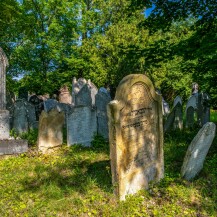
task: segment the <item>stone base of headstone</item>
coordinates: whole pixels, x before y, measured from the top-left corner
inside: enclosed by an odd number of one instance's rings
[[[0,110],[0,139],[8,139],[9,137],[9,130],[10,132],[9,128],[10,130],[9,125],[9,111],[7,110]]]
[[[4,139],[6,140],[0,140],[0,155],[10,155],[24,153],[28,151],[28,144],[27,140],[23,140],[21,139],[17,140],[13,139],[10,140],[6,139],[8,140]]]

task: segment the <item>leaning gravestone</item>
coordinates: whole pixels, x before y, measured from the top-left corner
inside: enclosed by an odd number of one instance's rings
[[[182,167],[181,171],[181,175],[184,179],[189,180],[193,179],[201,170],[203,168],[203,164],[206,156],[210,147],[215,136],[216,129],[216,125],[212,122],[208,122],[201,128],[196,136],[192,141],[186,153]]]
[[[135,193],[141,189],[147,188],[150,181],[159,181],[164,175],[163,144],[162,108],[162,97],[156,94],[152,83],[145,75],[137,74],[133,75],[129,75],[122,79],[117,89],[115,99],[108,104],[109,130],[110,153],[112,176],[112,181],[115,188],[115,192],[121,200],[125,199],[126,195]]]
[[[79,107],[74,107],[68,115],[67,120],[67,143],[68,145],[81,144],[85,146],[90,146],[93,139],[94,135],[97,131],[96,112],[96,110],[91,108],[92,107],[81,106],[77,106]]]
[[[52,110],[47,113],[48,112],[42,111],[42,112],[39,119],[39,123],[38,142],[38,149],[43,153],[48,153],[59,146],[62,145],[63,141],[63,132],[64,116],[64,112],[60,112],[56,109],[52,109]]]
[[[186,106],[186,128],[193,127],[193,126],[195,122],[195,111],[197,108],[197,97],[194,95],[192,95],[189,99]]]
[[[107,110],[107,106],[108,104],[111,100],[110,95],[105,92],[103,92],[99,91],[96,95],[95,99],[95,103],[97,112],[97,133],[101,135],[106,139],[108,139],[108,125]]]

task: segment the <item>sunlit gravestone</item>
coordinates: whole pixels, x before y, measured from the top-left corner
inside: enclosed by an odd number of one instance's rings
[[[189,180],[193,179],[201,170],[203,168],[203,164],[206,156],[212,143],[216,133],[216,126],[215,124],[211,122],[207,122],[199,131],[190,144],[186,153],[181,170],[181,175],[184,179]]]
[[[117,89],[115,99],[108,104],[109,130],[110,156],[111,161],[112,179],[116,194],[120,200],[125,200],[126,195],[135,193],[139,190],[148,188],[149,181],[159,181],[164,175],[163,142],[162,108],[162,97],[156,93],[153,85],[149,78],[141,74],[127,75],[120,83]]]

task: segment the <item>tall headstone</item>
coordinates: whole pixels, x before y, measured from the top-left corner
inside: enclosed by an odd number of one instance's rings
[[[193,126],[195,122],[195,111],[197,108],[197,97],[194,95],[192,95],[189,99],[186,106],[186,128],[193,127]]]
[[[9,116],[9,112],[10,111],[6,110],[6,68],[8,64],[8,60],[2,48],[0,48],[0,139],[8,139],[9,137]]]
[[[216,126],[213,122],[208,122],[201,128],[195,137],[192,141],[186,153],[183,164],[181,170],[181,175],[184,179],[189,180],[193,179],[201,170],[203,168],[203,164],[206,156],[210,147],[215,136],[216,130]]]
[[[97,133],[101,135],[106,139],[108,139],[108,125],[107,110],[107,106],[108,104],[111,100],[110,95],[105,92],[99,91],[96,95],[95,99],[95,103],[97,112]]]
[[[67,143],[68,145],[81,144],[85,146],[90,146],[93,139],[94,135],[97,131],[96,112],[96,110],[91,108],[92,107],[81,106],[77,106],[79,107],[74,107],[69,114],[67,118]]]
[[[126,195],[136,193],[138,190],[148,188],[149,182],[154,181],[159,181],[164,175],[163,142],[162,109],[162,97],[156,94],[153,84],[145,75],[139,74],[132,75],[129,75],[122,79],[117,89],[116,93],[115,100],[110,102],[108,106],[109,129],[110,156],[111,160],[112,180],[116,193],[121,201],[125,199]]]
[[[6,108],[6,68],[8,65],[8,60],[3,50],[2,49],[1,47],[0,49],[0,110],[5,110]]]
[[[56,109],[52,109],[52,110],[47,113],[48,112],[42,111],[42,112],[39,119],[39,123],[38,142],[38,149],[43,153],[48,153],[52,151],[53,149],[58,147],[58,146],[62,145],[63,141],[63,132],[64,116],[64,112],[60,112]]]
[[[8,61],[6,56],[1,47],[0,50],[0,155],[8,155],[22,153],[27,151],[28,149],[28,144],[26,140],[15,140],[9,136],[10,127],[9,124],[9,112],[6,108],[6,66],[8,65]]]
[[[60,90],[59,93],[59,102],[62,103],[68,104],[72,104],[72,97],[68,88],[65,84]]]

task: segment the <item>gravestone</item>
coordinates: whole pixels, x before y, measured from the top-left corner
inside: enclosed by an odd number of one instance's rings
[[[195,95],[192,95],[189,99],[186,106],[186,128],[193,127],[193,126],[195,122],[195,111],[197,108],[197,99]]]
[[[26,107],[25,102],[25,100],[19,99],[15,102],[14,106],[13,117],[13,127],[17,134],[21,134],[28,131],[28,120]]]
[[[148,188],[149,182],[154,181],[159,181],[164,175],[163,142],[162,109],[162,97],[156,94],[152,83],[145,75],[139,74],[135,74],[133,75],[129,75],[122,79],[122,80],[117,88],[115,99],[108,104],[109,130],[110,153],[112,176],[112,180],[115,190],[115,194],[123,201],[128,194],[133,194],[142,189]]]
[[[173,108],[172,110],[167,117],[167,118],[164,125],[164,133],[170,131],[172,128],[174,123],[175,117],[175,111]]]
[[[67,118],[67,143],[68,145],[81,144],[85,146],[90,146],[93,139],[94,134],[97,132],[96,111],[97,110],[90,108],[92,107],[81,106],[77,106],[79,107],[74,107],[69,114]]]
[[[38,149],[43,153],[47,153],[51,152],[56,148],[63,144],[63,130],[64,116],[64,112],[60,112],[55,109],[53,109],[48,112],[42,111],[42,112],[39,119],[39,123],[38,142]]]
[[[29,101],[33,106],[34,104],[35,109],[36,121],[40,120],[39,119],[39,117],[42,111],[44,106],[43,105],[43,100],[41,99],[36,95],[32,95],[31,97],[30,95]]]
[[[181,170],[181,175],[184,179],[189,180],[193,179],[201,170],[203,168],[203,164],[206,156],[210,147],[215,136],[216,128],[215,124],[211,122],[208,122],[201,128],[195,137],[192,141],[186,153],[183,164]]]
[[[58,105],[58,101],[54,99],[48,99],[43,102],[44,106],[44,111],[47,112],[48,112],[53,109],[56,109]]]
[[[9,111],[7,110],[0,110],[0,139],[8,139],[9,137],[10,128],[9,125]]]
[[[174,100],[173,107],[174,105],[174,120],[173,127],[174,129],[178,129],[182,130],[183,128],[183,117],[182,104],[182,100],[180,96],[177,96]]]
[[[72,105],[75,106],[95,106],[95,95],[97,94],[98,90],[94,84],[89,80],[87,81],[83,78],[79,78],[77,82],[76,78],[73,78],[72,87]]]
[[[18,99],[23,99],[27,101],[28,101],[28,89],[25,87],[20,87],[18,93]]]
[[[0,155],[6,155],[22,153],[27,151],[28,149],[28,145],[27,141],[23,140],[16,140],[10,137],[9,134],[10,129],[9,122],[9,112],[6,108],[6,68],[8,64],[8,61],[6,56],[1,47],[0,50]]]
[[[62,103],[68,104],[72,104],[72,97],[68,88],[65,84],[60,90],[59,93],[60,91],[59,96],[59,102]]]
[[[163,112],[163,115],[166,116],[170,114],[170,110],[169,105],[163,98],[162,100],[163,110],[162,108]]]
[[[107,110],[107,106],[108,104],[111,100],[110,95],[105,92],[103,92],[99,91],[96,95],[95,99],[95,103],[97,111],[97,132],[98,134],[103,136],[106,139],[108,139],[108,125]]]

